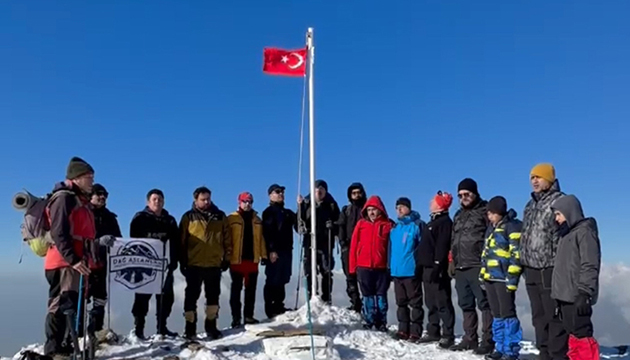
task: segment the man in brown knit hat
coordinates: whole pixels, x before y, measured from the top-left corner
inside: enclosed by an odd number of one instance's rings
[[[551,281],[559,238],[557,233],[558,227],[551,207],[555,200],[563,196],[556,176],[555,169],[551,164],[544,163],[534,166],[530,172],[530,180],[533,190],[531,197],[524,210],[523,225],[521,237],[521,262],[532,313],[532,319],[535,330],[536,345],[540,352],[540,360],[555,359],[567,359],[568,343],[568,335],[564,330],[560,319],[555,315],[556,303],[551,296]]]

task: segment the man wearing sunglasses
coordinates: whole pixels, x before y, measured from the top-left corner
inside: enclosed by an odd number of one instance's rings
[[[460,204],[460,208],[454,216],[452,238],[452,252],[455,271],[456,290],[458,297],[458,303],[463,313],[463,321],[464,337],[460,343],[451,347],[453,351],[473,350],[475,354],[484,355],[492,353],[494,349],[492,330],[493,319],[485,292],[479,279],[480,270],[482,265],[481,257],[485,242],[485,234],[488,224],[486,213],[487,202],[480,197],[477,184],[473,179],[467,178],[458,183],[458,196]],[[480,345],[478,342],[478,316],[475,307],[482,311],[482,340]]]
[[[263,212],[262,216],[263,226],[263,235],[267,249],[268,259],[265,270],[266,280],[264,290],[265,312],[268,318],[272,318],[287,311],[284,302],[286,296],[285,285],[289,283],[292,273],[293,231],[297,229],[297,220],[296,215],[292,210],[285,208],[285,187],[273,183],[268,189],[270,204]]]
[[[107,300],[107,250],[110,248],[104,247],[98,247],[98,256],[104,267],[97,269],[90,274],[89,283],[89,295],[93,300],[93,307],[90,313],[92,318],[89,324],[93,327],[90,331],[99,331],[103,329],[104,317],[105,312],[104,310]],[[100,184],[94,184],[92,188],[92,192],[90,201],[92,206],[92,211],[94,215],[96,234],[96,239],[106,235],[110,235],[116,237],[122,237],[121,231],[117,219],[117,215],[109,210],[107,206],[108,193],[104,186]]]

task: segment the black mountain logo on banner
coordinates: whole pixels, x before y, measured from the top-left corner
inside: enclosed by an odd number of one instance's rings
[[[158,254],[154,247],[147,243],[142,241],[131,241],[119,249],[116,255],[110,256],[110,272],[116,274],[113,280],[121,284],[131,290],[139,288],[157,280],[158,275],[164,272],[166,264],[166,259],[159,258]]]

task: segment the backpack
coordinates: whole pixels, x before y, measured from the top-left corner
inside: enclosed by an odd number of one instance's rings
[[[67,190],[60,190],[41,197],[37,197],[27,191],[18,193],[13,197],[13,205],[15,209],[24,211],[23,223],[21,225],[21,230],[23,241],[27,243],[33,253],[40,257],[45,257],[48,250],[54,243],[50,235],[50,222],[47,213],[48,206],[52,200],[63,194],[75,194],[71,191]]]

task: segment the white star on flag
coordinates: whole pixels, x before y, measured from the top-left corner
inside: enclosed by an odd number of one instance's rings
[[[282,56],[281,62],[286,63],[288,62],[288,56],[284,55],[286,56]]]

